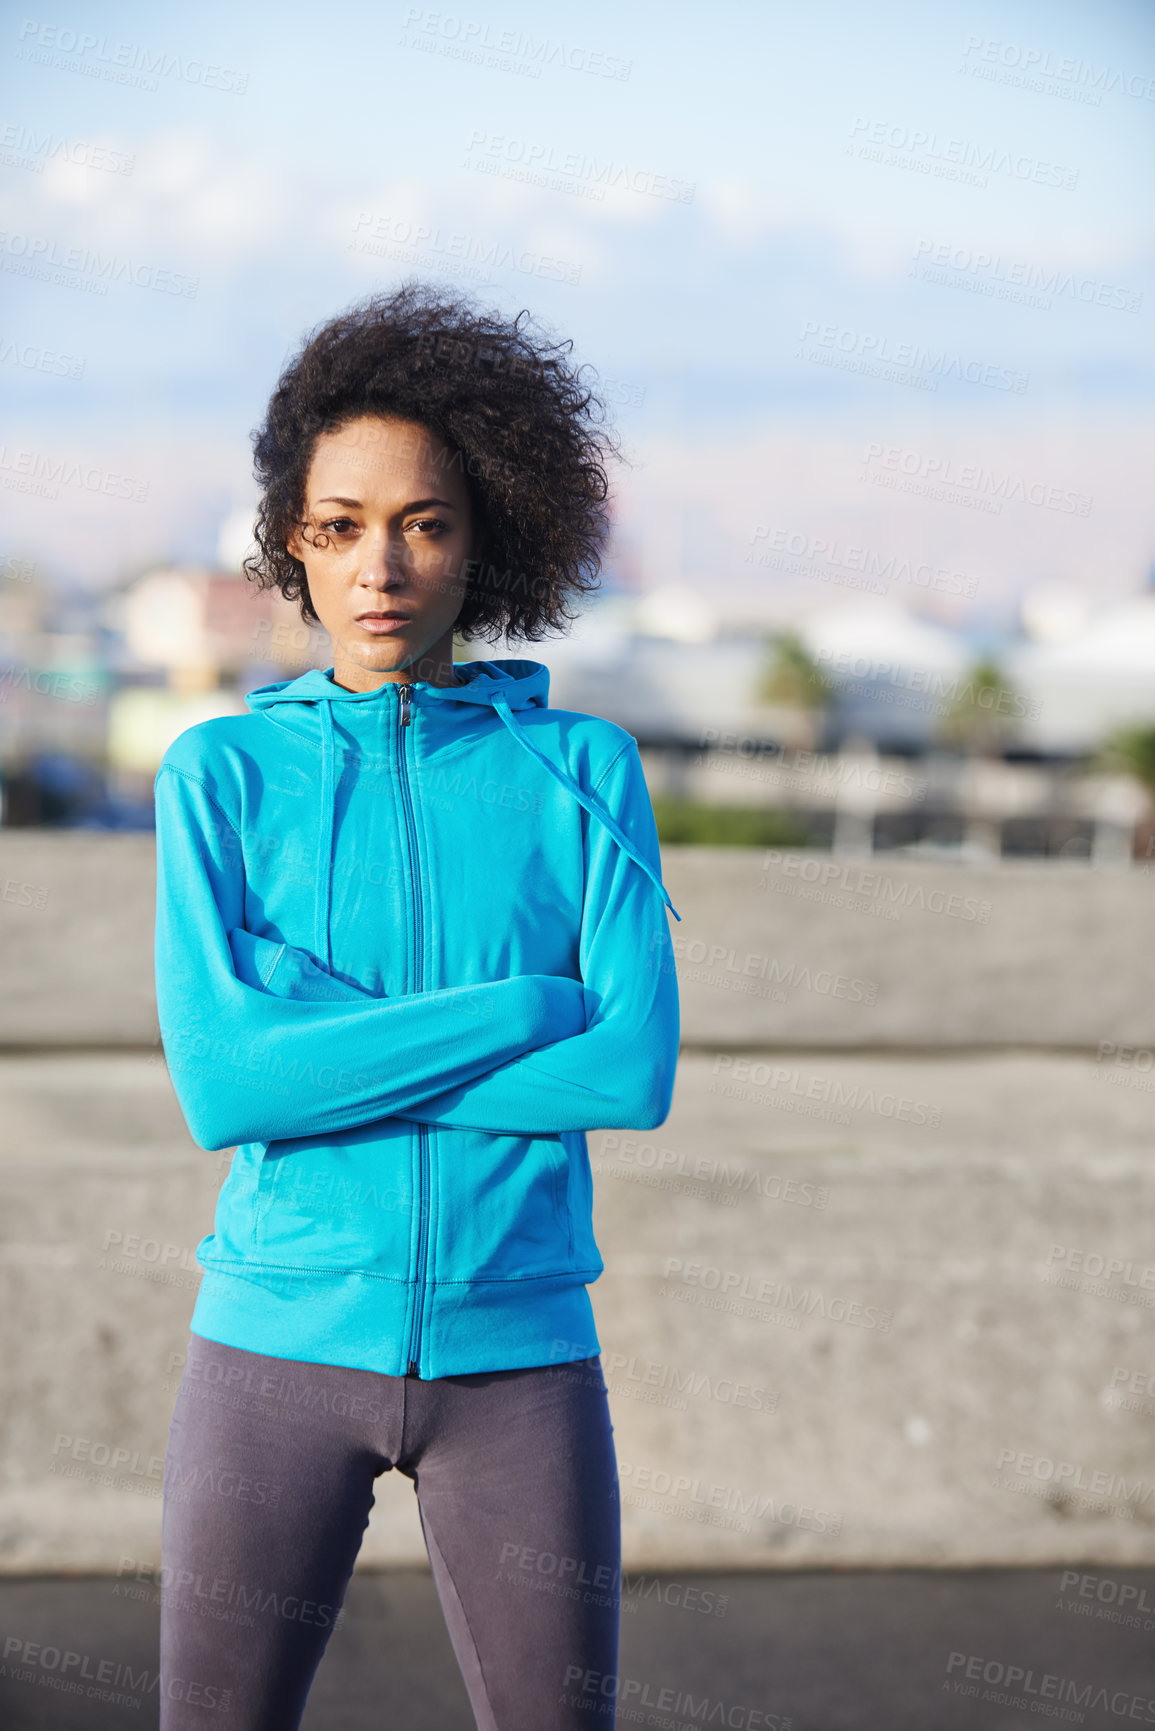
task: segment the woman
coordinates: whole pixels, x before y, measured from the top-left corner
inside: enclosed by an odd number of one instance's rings
[[[601,410],[557,345],[463,302],[412,286],[357,307],[314,333],[282,375],[254,447],[262,497],[250,576],[285,593],[331,634],[333,667],[249,693],[249,714],[194,726],[169,748],[157,777],[159,1018],[174,1085],[193,1137],[207,1151],[238,1146],[199,1260],[205,1269],[165,1460],[161,1661],[162,1728],[295,1728],[354,1566],[379,1474],[395,1468],[413,1481],[438,1594],[479,1726],[506,1731],[605,1725],[616,1683],[620,1551],[616,1462],[588,1286],[604,1267],[592,1231],[587,1129],[660,1126],[670,1109],[679,1019],[654,819],[633,737],[603,719],[548,708],[548,669],[528,659],[453,662],[453,636],[538,638],[567,624],[570,601],[594,585],[608,524]]]

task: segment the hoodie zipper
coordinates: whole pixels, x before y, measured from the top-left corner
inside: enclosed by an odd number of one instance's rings
[[[411,702],[414,686],[406,682],[399,687],[398,755],[399,779],[413,893],[413,990],[423,990],[423,956],[424,924],[416,830],[410,785],[405,731],[411,724]],[[414,1309],[406,1353],[406,1376],[420,1377],[421,1324],[424,1305],[424,1287],[428,1250],[429,1134],[427,1125],[417,1124],[418,1174],[416,1199],[418,1234],[416,1259]]]

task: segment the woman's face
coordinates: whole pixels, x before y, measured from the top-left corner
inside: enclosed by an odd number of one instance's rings
[[[370,690],[386,683],[422,679],[439,686],[455,683],[452,661],[453,628],[465,598],[469,561],[478,557],[474,521],[460,457],[421,424],[395,417],[365,416],[318,437],[306,481],[304,527],[291,536],[287,550],[304,564],[312,606],[332,639],[334,681],[352,690]]]

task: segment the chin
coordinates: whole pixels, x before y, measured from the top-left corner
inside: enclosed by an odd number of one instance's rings
[[[403,666],[411,656],[405,645],[392,638],[344,646],[350,659],[369,670],[388,670]]]

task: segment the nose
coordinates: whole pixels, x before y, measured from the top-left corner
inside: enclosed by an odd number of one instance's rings
[[[375,591],[388,592],[403,586],[407,579],[405,567],[406,545],[403,538],[381,534],[365,538],[361,547],[362,557],[357,579],[358,583]]]

